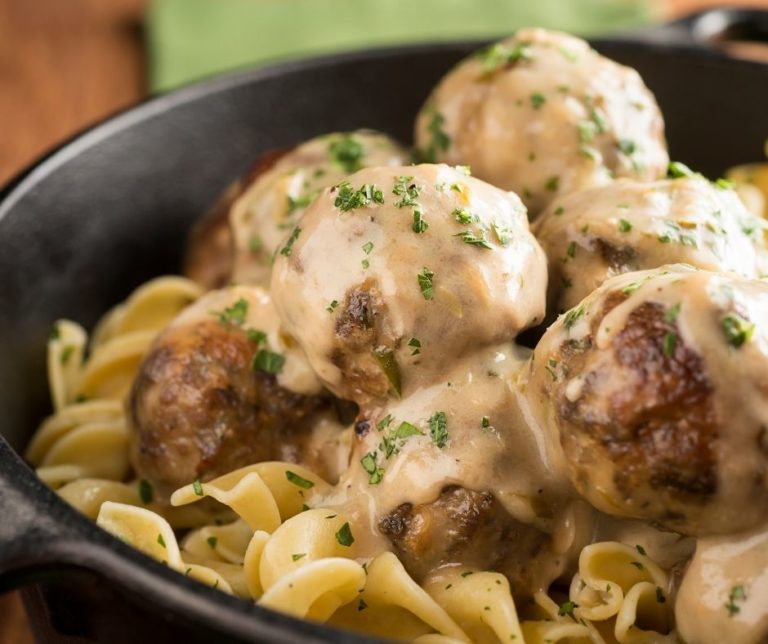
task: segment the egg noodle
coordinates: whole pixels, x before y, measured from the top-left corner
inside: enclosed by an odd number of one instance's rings
[[[616,542],[595,543],[583,549],[567,596],[554,597],[540,591],[523,617],[518,614],[507,579],[500,573],[452,567],[439,570],[420,587],[392,552],[383,552],[372,559],[356,557],[354,531],[346,517],[334,510],[314,507],[313,499],[330,491],[330,485],[304,467],[292,463],[267,462],[245,467],[207,482],[190,484],[173,493],[170,507],[154,502],[148,482],[130,479],[126,420],[123,402],[143,355],[159,331],[202,292],[193,282],[177,277],[159,277],[138,288],[126,301],[103,316],[89,340],[81,326],[66,320],[57,321],[48,343],[49,382],[55,413],[43,422],[29,446],[26,456],[41,478],[67,502],[129,544],[170,567],[205,584],[287,614],[376,635],[425,642],[646,642],[677,641],[670,631],[671,605],[665,600],[671,584],[667,573],[635,547]]]

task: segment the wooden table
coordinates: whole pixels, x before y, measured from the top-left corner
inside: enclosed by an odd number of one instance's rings
[[[145,94],[145,57],[142,42],[141,19],[147,0],[0,0],[0,170],[0,185],[46,150],[92,123],[141,99]],[[0,644],[31,644],[33,640],[18,596],[13,593],[0,597]],[[658,0],[662,17],[671,18],[707,7],[726,4],[759,6],[768,9],[768,0]]]

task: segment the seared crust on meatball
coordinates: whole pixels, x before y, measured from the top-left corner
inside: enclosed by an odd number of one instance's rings
[[[248,464],[270,460],[299,461],[305,437],[310,431],[317,414],[330,406],[330,400],[324,396],[305,396],[293,393],[277,384],[275,375],[252,367],[258,347],[242,329],[210,319],[193,325],[174,328],[163,334],[153,346],[142,365],[131,392],[128,405],[130,420],[136,436],[133,446],[133,462],[139,474],[150,481],[164,495],[196,479],[207,480]]]
[[[756,448],[765,432],[768,395],[763,335],[759,322],[768,311],[768,284],[674,265],[659,270],[628,274],[610,279],[589,298],[563,316],[548,329],[535,350],[529,393],[543,412],[540,416],[557,427],[573,483],[579,492],[596,507],[613,515],[652,520],[682,533],[697,536],[745,530],[763,521],[768,505],[768,453]]]
[[[300,350],[280,332],[279,323],[268,294],[258,287],[234,287],[210,292],[186,309],[158,336],[141,364],[128,401],[128,412],[132,461],[138,475],[150,481],[163,499],[175,489],[197,479],[207,480],[251,463],[274,459],[311,464],[323,475],[325,449],[319,442],[328,443],[341,428],[334,423],[334,400],[324,392],[309,369]],[[329,467],[333,469],[338,459],[330,458]],[[314,435],[315,426],[321,426],[320,435]]]
[[[477,492],[453,485],[445,488],[433,503],[416,505],[404,503],[384,517],[378,527],[391,541],[406,570],[419,581],[440,565],[459,562],[470,568],[499,571],[507,575],[516,596],[527,597],[551,581],[550,573],[553,556],[548,535],[532,526],[514,520],[490,492]]]

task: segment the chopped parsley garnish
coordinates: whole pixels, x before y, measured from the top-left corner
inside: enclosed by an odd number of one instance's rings
[[[632,229],[632,223],[623,218],[619,220],[618,228],[621,233],[629,233]]]
[[[49,334],[49,339],[52,340],[56,340],[60,339],[60,331],[59,326],[58,324],[54,324]]]
[[[462,572],[460,576],[463,578],[465,578],[473,574],[473,571],[464,571],[466,572]]]
[[[721,322],[728,344],[737,349],[751,340],[755,330],[755,324],[736,313],[729,313],[722,317]]]
[[[478,51],[476,55],[482,63],[484,75],[488,75],[492,74],[502,67],[508,67],[521,60],[531,59],[530,47],[530,43],[517,43],[511,47],[503,43],[495,43]]]
[[[545,189],[550,192],[556,192],[559,187],[559,176],[553,175],[547,179],[545,185]]]
[[[585,312],[585,307],[583,303],[577,307],[568,311],[565,315],[564,321],[564,325],[566,330],[570,330],[580,318],[584,316]]]
[[[306,556],[306,553],[294,553],[296,554],[292,554],[292,561],[296,562],[297,561],[298,561]]]
[[[556,369],[558,365],[557,360],[553,359],[549,359],[547,364],[545,368],[550,375],[553,381],[557,381],[557,376]]]
[[[638,544],[635,547],[636,551],[640,554],[644,556],[648,556],[647,555],[646,551],[642,545]]]
[[[574,258],[576,253],[576,243],[575,241],[571,241],[568,246],[566,251],[567,257],[572,258]]]
[[[425,300],[432,300],[434,296],[433,285],[434,272],[425,267],[417,276],[418,283],[422,294]]]
[[[369,484],[374,485],[380,483],[384,475],[384,469],[378,466],[377,461],[377,452],[373,451],[366,454],[360,461],[363,468],[369,475]]]
[[[668,176],[672,178],[691,177],[700,177],[701,175],[695,172],[686,165],[680,162],[671,161],[668,166]]]
[[[431,135],[431,142],[427,149],[421,151],[421,156],[423,161],[432,163],[436,162],[438,151],[446,151],[450,148],[451,141],[450,137],[443,128],[445,121],[444,116],[433,107],[429,107],[427,112],[430,116],[427,128],[428,133]]]
[[[164,548],[167,548],[166,543],[161,533],[158,533],[157,539],[157,543]]]
[[[627,139],[620,139],[617,144],[619,149],[621,153],[627,156],[630,156],[635,153],[637,148],[636,144],[633,140]]]
[[[385,455],[388,460],[392,455],[398,453],[407,439],[415,435],[423,435],[423,432],[409,422],[404,421],[400,423],[397,429],[384,436],[383,437],[380,446]]]
[[[441,411],[437,411],[428,419],[430,435],[432,440],[438,448],[443,448],[448,440],[447,421],[446,414]]]
[[[361,142],[350,135],[346,135],[334,141],[329,146],[329,153],[333,161],[344,169],[345,172],[350,174],[357,171],[363,167],[362,160],[365,155],[364,147]]]
[[[366,258],[361,261],[361,265],[363,269],[368,269],[370,266],[370,261]]]
[[[724,178],[718,178],[715,182],[716,187],[724,190],[733,189],[735,185],[732,181]]]
[[[360,611],[365,610],[368,606],[364,599],[360,598],[358,603],[357,610]]]
[[[327,313],[333,313],[338,306],[339,304],[338,300],[333,299],[326,308]]]
[[[478,220],[478,218],[467,210],[463,208],[457,208],[453,210],[452,214],[459,223],[464,224],[469,224],[473,222]]]
[[[565,211],[565,210],[561,205],[554,210],[554,215],[557,216],[561,216]]]
[[[373,243],[369,241],[362,246],[362,249],[366,255],[370,254],[374,247]]]
[[[587,144],[593,141],[596,131],[597,127],[594,122],[590,121],[581,121],[578,125],[580,143]]]
[[[578,607],[578,604],[574,603],[575,602],[569,600],[560,605],[558,611],[558,616],[565,616],[573,614],[574,609]]]
[[[388,414],[377,423],[377,427],[378,431],[382,431],[390,425],[394,419],[391,414]]]
[[[246,329],[246,335],[248,339],[258,345],[267,342],[267,335],[265,331],[254,329]]]
[[[509,243],[512,237],[512,232],[510,228],[506,226],[494,222],[490,225],[500,245],[505,246]]]
[[[491,425],[489,416],[483,416],[481,420],[481,428],[485,430],[485,429],[489,429]]]
[[[729,594],[728,601],[725,605],[728,614],[731,618],[740,612],[740,607],[735,603],[738,601],[744,602],[747,598],[744,587],[740,585],[733,586]]]
[[[566,276],[561,276],[561,281],[563,288],[571,288],[573,285],[571,278]]]
[[[585,97],[585,103],[588,109],[590,119],[595,125],[598,133],[605,133],[608,128],[604,113],[598,108],[594,104],[592,97]]]
[[[208,544],[211,549],[215,549],[217,544],[218,540],[216,536],[211,536],[206,539],[206,540]]]
[[[347,521],[335,534],[336,539],[339,544],[346,547],[350,547],[354,542],[355,540],[352,534],[349,523]]]
[[[409,339],[407,345],[413,348],[411,355],[414,356],[420,354],[421,344],[417,338],[413,337]]]
[[[298,210],[309,206],[319,194],[319,190],[317,190],[295,199],[289,195],[287,196],[288,204],[288,215],[292,214]]]
[[[306,479],[295,473],[287,469],[285,472],[286,479],[293,484],[301,488],[305,489],[309,489],[314,487],[314,482],[310,480]]]
[[[478,237],[472,230],[467,230],[456,234],[453,236],[460,237],[465,243],[486,249],[492,250],[492,246],[488,242],[482,234]]]
[[[665,313],[664,320],[668,322],[675,322],[679,315],[681,308],[681,304],[679,301],[678,303],[669,308]],[[638,545],[638,549],[640,548]]]
[[[275,375],[281,372],[285,363],[285,357],[281,354],[264,349],[260,349],[255,356],[252,363],[252,368],[254,371],[258,370]]]
[[[394,204],[399,208],[409,207],[413,207],[417,205],[416,200],[420,194],[421,188],[412,182],[413,176],[398,176],[393,187],[393,194],[402,198]]]
[[[381,346],[373,349],[372,353],[390,383],[392,392],[399,397],[401,391],[401,377],[398,363],[393,349],[385,346]]]
[[[537,92],[530,95],[530,101],[532,106],[534,110],[539,110],[546,101],[546,97],[542,94]]]
[[[417,210],[414,210],[413,215],[413,220],[412,229],[414,233],[420,234],[424,233],[428,229],[429,225],[423,218],[421,212]]]
[[[263,243],[262,239],[258,236],[252,236],[249,240],[248,244],[250,253],[257,254],[263,249]]]
[[[631,561],[630,564],[635,567],[639,570],[643,570],[644,568],[643,564],[641,562],[637,561]]]
[[[67,345],[63,347],[60,357],[60,361],[61,365],[66,366],[74,352],[75,348],[73,345]]]
[[[364,184],[356,191],[347,180],[336,186],[338,192],[334,201],[334,205],[344,212],[367,206],[372,203],[383,204],[384,202],[383,192],[373,184]]]
[[[247,315],[249,305],[247,301],[241,297],[231,306],[226,308],[222,312],[215,311],[211,311],[211,314],[216,316],[221,324],[231,324],[237,326],[242,326]]]
[[[292,249],[294,244],[298,238],[301,232],[301,227],[295,226],[291,234],[284,247],[280,250],[280,254],[281,254],[287,257],[291,255]]]
[[[140,479],[138,486],[138,493],[141,501],[144,505],[151,503],[153,499],[153,488],[150,482],[145,479]]]
[[[670,358],[674,356],[677,344],[677,335],[673,332],[667,332],[663,339],[662,349],[664,356]]]
[[[198,478],[197,480],[193,481],[192,487],[193,485],[193,490],[196,495],[201,497],[204,496],[203,487],[201,482]]]

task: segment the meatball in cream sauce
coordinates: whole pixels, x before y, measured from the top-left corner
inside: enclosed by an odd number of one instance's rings
[[[443,78],[427,100],[416,119],[415,142],[425,160],[469,165],[477,177],[520,195],[534,216],[557,196],[582,188],[609,183],[616,176],[650,181],[664,176],[668,161],[662,116],[653,96],[636,71],[601,56],[583,40],[566,34],[540,29],[526,29],[467,58]]]
[[[442,164],[361,170],[346,181],[323,191],[308,209],[277,252],[271,287],[277,310],[287,330],[305,350],[312,368],[335,395],[364,405],[380,403],[390,395],[406,396],[426,382],[438,381],[461,354],[513,336],[543,319],[546,266],[544,254],[528,228],[525,209],[517,197]]]
[[[544,423],[558,429],[572,480],[578,491],[598,509],[617,516],[650,520],[684,534],[699,536],[749,530],[764,521],[768,507],[768,442],[766,438],[768,411],[768,283],[674,265],[651,271],[631,273],[611,278],[575,308],[559,318],[544,335],[535,350],[529,394]]]

